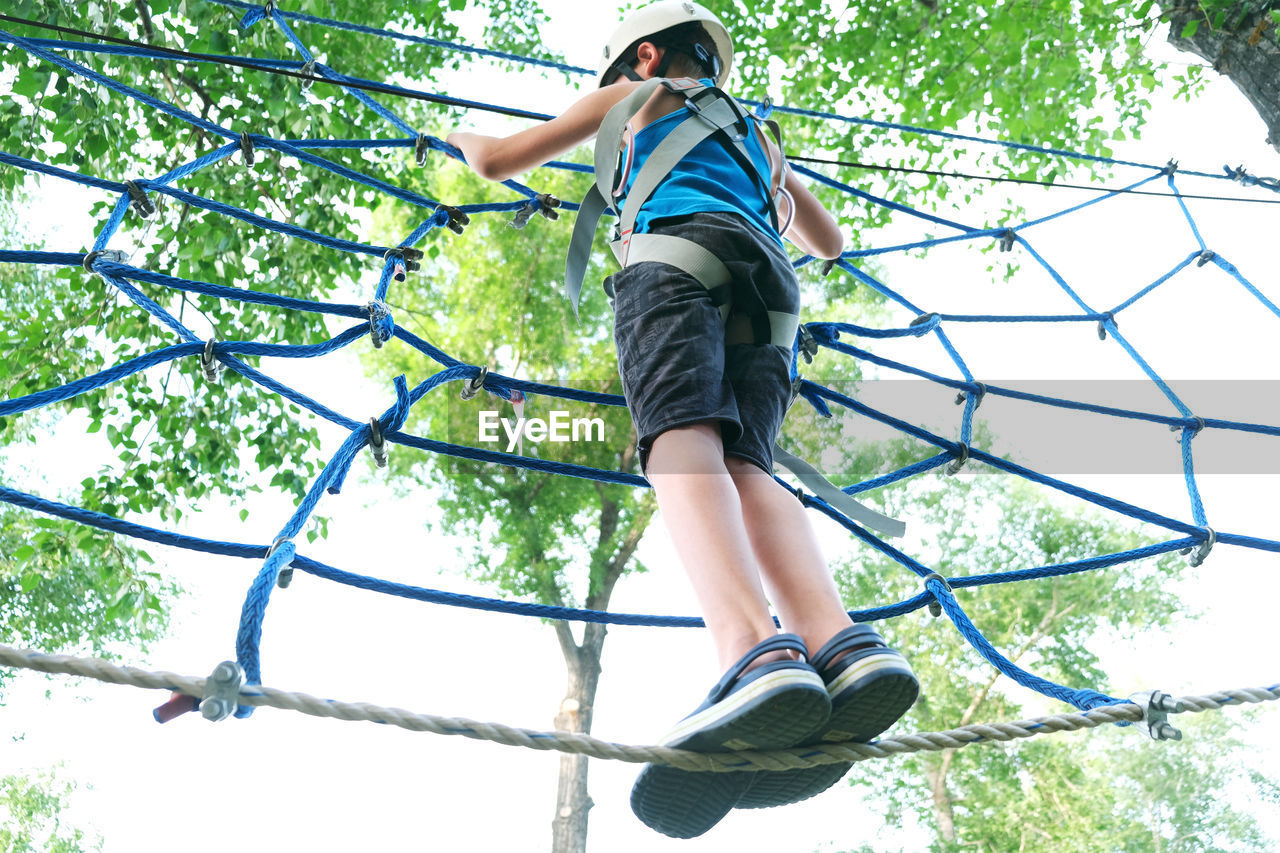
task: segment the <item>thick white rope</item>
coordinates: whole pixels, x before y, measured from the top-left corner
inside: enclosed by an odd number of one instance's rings
[[[856,762],[914,752],[961,748],[974,743],[1006,741],[1050,733],[1092,728],[1105,724],[1143,719],[1140,706],[1130,703],[1108,706],[1081,713],[1055,715],[1008,723],[976,724],[941,732],[917,733],[885,738],[871,744],[843,743],[765,752],[699,753],[657,746],[627,746],[564,731],[541,732],[459,718],[435,716],[369,704],[329,700],[254,685],[241,691],[240,704],[288,709],[315,716],[387,724],[411,730],[466,737],[537,750],[552,750],[636,763],[666,764],[684,769],[723,772],[747,770],[783,770],[843,762]],[[205,679],[116,665],[100,659],[48,654],[0,645],[0,666],[81,676],[105,682],[174,691],[198,698],[203,695]],[[1204,696],[1180,697],[1187,711],[1200,712],[1237,704],[1280,700],[1280,686],[1222,691]]]

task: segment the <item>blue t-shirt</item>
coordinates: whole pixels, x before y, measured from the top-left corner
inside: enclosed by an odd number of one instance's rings
[[[647,233],[653,220],[707,211],[737,213],[781,245],[781,238],[771,222],[762,181],[767,185],[770,170],[768,157],[757,134],[753,131],[747,134],[744,144],[761,177],[747,174],[737,160],[713,136],[705,139],[692,149],[656,188],[637,215],[635,229],[637,233]],[[625,186],[628,193],[650,154],[684,119],[693,117],[693,113],[683,107],[647,125],[635,135],[632,167]],[[618,201],[625,208],[625,195]],[[708,79],[700,82],[711,85]]]

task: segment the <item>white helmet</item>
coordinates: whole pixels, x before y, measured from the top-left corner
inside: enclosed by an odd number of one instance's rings
[[[723,87],[733,63],[733,44],[727,30],[714,13],[692,0],[661,0],[634,12],[616,29],[606,43],[598,68],[598,79],[603,82],[607,73],[632,44],[672,27],[691,22],[700,22],[713,41],[721,65],[715,83]]]

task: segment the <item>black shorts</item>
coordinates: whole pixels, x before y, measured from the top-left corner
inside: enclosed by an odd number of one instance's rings
[[[614,335],[624,392],[637,430],[641,466],[644,470],[652,443],[663,431],[702,422],[719,422],[725,453],[749,460],[767,472],[772,472],[772,451],[791,398],[791,349],[766,343],[725,345],[724,323],[709,291],[697,280],[673,266],[659,262],[644,262],[626,267],[605,282],[615,309]],[[683,237],[703,245],[721,260],[731,273],[733,311],[746,313],[762,310],[799,314],[799,288],[790,262],[783,248],[738,215],[710,212],[656,221],[649,231]]]

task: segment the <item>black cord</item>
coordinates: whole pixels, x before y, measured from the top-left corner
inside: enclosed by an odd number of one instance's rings
[[[1243,202],[1247,203],[1280,204],[1280,200],[1173,193],[1102,187],[1018,178],[889,166],[857,162],[789,155],[788,160],[798,162],[831,165],[843,167],[912,174],[919,174],[942,177],[1036,185],[1051,188],[1084,190],[1102,193],[1117,193],[1176,198]]]
[[[328,84],[497,113],[514,117],[547,120],[545,116],[525,111],[474,103],[437,95],[367,83],[337,81],[324,77],[256,64],[222,56],[190,52],[138,42],[21,18],[0,14],[0,20],[165,54],[179,60],[212,62],[229,66],[246,68],[308,81]],[[1106,193],[1123,193],[1139,195],[1268,204],[1280,204],[1280,200],[1183,194],[1107,188],[1075,184],[1066,184],[1008,177],[956,173],[791,155],[787,159],[797,162],[964,179],[1041,185],[1052,188],[1077,189]]]
[[[393,88],[373,83],[335,81],[325,77],[257,64],[223,56],[191,52],[149,44],[132,40],[111,37],[95,33],[0,14],[0,20],[55,31],[61,33],[162,53],[179,60],[210,62],[229,66],[246,68],[312,82],[365,90],[382,94],[393,95],[448,105],[493,112],[514,117],[547,120],[546,116],[526,111],[474,103],[457,99],[399,88]]]

